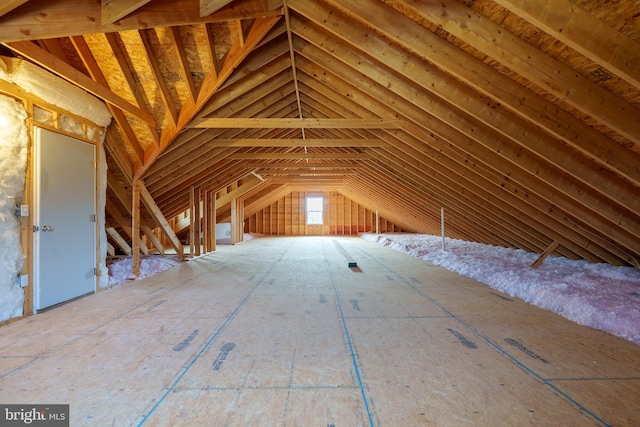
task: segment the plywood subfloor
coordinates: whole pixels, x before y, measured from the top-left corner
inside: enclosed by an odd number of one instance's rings
[[[0,402],[5,403],[70,403],[71,425],[224,426],[463,426],[472,425],[555,426],[640,425],[640,346],[568,321],[448,271],[357,238],[258,238],[185,263],[170,271],[94,295],[0,329]],[[340,247],[359,265],[357,269],[348,268]]]

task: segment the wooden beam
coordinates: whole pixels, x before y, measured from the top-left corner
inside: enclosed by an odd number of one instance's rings
[[[376,119],[357,119],[329,118],[325,119],[307,118],[211,118],[207,118],[195,122],[188,127],[193,128],[238,128],[242,129],[255,128],[278,129],[276,128],[299,129],[303,128],[320,129],[324,128],[335,129],[365,129],[369,128],[378,129],[384,129],[397,128],[401,125],[396,120]]]
[[[105,148],[113,158],[117,166],[122,172],[126,179],[131,182],[133,175],[133,167],[130,160],[128,156],[121,145],[115,141],[113,134],[107,131],[105,141]]]
[[[152,72],[154,80],[160,90],[161,98],[171,122],[174,126],[177,124],[178,114],[165,80],[162,74],[158,60],[153,52],[153,50],[149,37],[155,35],[155,32],[151,32],[151,30],[141,30],[137,33],[140,38],[141,42],[144,47],[143,52],[149,66]]]
[[[97,83],[93,80],[70,65],[45,51],[31,42],[25,41],[19,42],[5,43],[4,45],[15,52],[29,59],[40,66],[108,103],[133,115],[139,118],[150,125],[156,126],[155,120],[151,114],[135,106],[117,95],[104,86]]]
[[[379,139],[293,139],[289,138],[275,139],[247,139],[215,139],[210,142],[210,146],[231,147],[382,147],[386,145],[385,142]]]
[[[141,229],[144,234],[151,242],[157,250],[160,255],[164,255],[165,254],[165,250],[164,246],[156,235],[150,227],[145,225],[141,225]]]
[[[132,272],[133,276],[138,277],[140,274],[141,263],[140,254],[140,204],[140,180],[134,180],[132,190],[132,268]]]
[[[216,251],[216,234],[217,212],[217,204],[215,194],[211,194],[210,201],[210,208],[211,216],[210,220],[211,226],[210,232],[211,246],[211,251]]]
[[[542,162],[524,149],[528,139],[522,139],[522,146],[508,140],[464,115],[451,114],[451,105],[431,96],[422,88],[400,79],[394,73],[388,72],[377,63],[365,64],[357,49],[344,49],[344,40],[332,41],[323,29],[317,31],[318,36],[309,33],[315,29],[307,22],[303,26],[299,25],[296,31],[301,39],[314,40],[321,36],[323,53],[316,47],[300,41],[296,50],[301,56],[313,58],[318,64],[333,63],[332,72],[341,74],[342,78],[351,82],[351,87],[358,86],[369,92],[380,92],[377,98],[396,108],[396,102],[405,103],[408,98],[415,105],[425,105],[420,111],[412,112],[412,120],[429,130],[441,143],[443,139],[467,151],[484,151],[477,159],[489,159],[496,171],[510,181],[518,182],[519,191],[533,193],[557,206],[560,198],[563,204],[561,209],[590,224],[598,223],[595,229],[615,237],[617,243],[629,249],[638,247],[637,238],[640,234],[637,222],[628,217],[629,213],[608,202],[606,198],[623,196],[626,203],[638,203],[628,194],[602,190],[613,185],[624,185],[619,179],[611,178],[602,187],[600,194],[584,190],[584,183],[566,177],[576,172],[559,173],[558,169]],[[605,177],[599,172],[588,177],[585,182],[591,185]],[[312,74],[322,80],[336,79],[326,69],[320,74]],[[449,98],[453,101],[468,101],[460,94],[453,96],[449,89]],[[580,172],[593,166],[590,161],[581,161]],[[547,146],[551,152],[565,149],[562,144]],[[359,77],[354,82],[354,68],[372,80]],[[556,155],[558,161],[579,162],[574,155],[568,160]],[[393,48],[388,41],[379,40],[384,49]],[[336,27],[336,11],[331,15],[332,29]],[[509,162],[499,161],[494,155],[511,158]],[[406,65],[397,64],[398,73],[406,71]],[[423,79],[422,74],[412,72],[412,78]],[[295,8],[304,3],[316,3],[305,1],[298,1]],[[354,28],[354,22],[345,20],[351,26],[346,28]],[[519,168],[527,169],[527,174],[523,175]],[[305,63],[299,60],[297,65],[305,67]],[[378,56],[378,51],[366,50]],[[340,62],[347,63],[350,67],[343,67]],[[627,216],[623,225],[619,222]],[[519,176],[520,181],[516,180],[514,174]],[[531,132],[539,132],[530,127]],[[630,212],[639,212],[637,208]],[[608,219],[603,222],[601,216]]]
[[[111,151],[124,174],[127,176],[130,181],[133,179],[133,166],[140,167],[144,159],[144,152],[136,135],[130,125],[124,112],[111,104],[106,104],[121,132],[122,136],[134,152],[134,165],[131,165],[127,155],[115,141],[112,132],[107,132],[106,140],[112,145]],[[70,38],[70,39],[78,54],[93,80],[104,87],[108,87],[108,83],[84,38],[80,36]]]
[[[189,90],[189,102],[194,103],[197,97],[197,91],[191,72],[189,64],[179,30],[177,27],[170,27],[167,35],[173,43],[178,56],[178,60],[184,81],[186,82]],[[177,126],[177,119],[175,123]]]
[[[132,228],[132,222],[124,217],[115,205],[109,200],[107,200],[106,207],[106,211],[117,224],[126,234],[132,242],[132,248],[136,245],[133,243],[135,235]],[[137,244],[139,247],[139,251],[141,251],[146,255],[148,255],[148,249],[145,243],[141,240],[138,234]]]
[[[135,172],[137,177],[142,177],[147,170],[160,155],[174,140],[200,110],[204,106],[242,61],[246,58],[269,31],[278,21],[278,17],[262,17],[254,21],[254,23],[245,43],[242,47],[237,47],[229,52],[219,73],[208,74],[202,84],[196,100],[194,102],[188,101],[182,108],[179,114],[178,125],[172,128],[167,128],[162,131],[160,147],[150,147],[146,153],[145,158],[145,164]]]
[[[370,159],[370,155],[366,153],[236,153],[228,156],[227,159],[240,160],[283,160],[306,159],[323,159],[334,160],[338,159],[359,160],[366,160]]]
[[[354,90],[353,69],[339,64],[330,55],[322,55],[316,48],[308,52],[307,45],[297,48],[301,55],[315,58],[319,64],[335,62],[331,72],[302,58],[297,62],[306,75],[315,76],[326,87],[336,88],[337,92],[331,95],[335,97],[342,93],[349,93],[351,99],[356,99],[359,104],[368,106],[372,113],[380,117],[390,116],[395,117],[399,114],[404,123],[419,123],[421,127],[402,125],[421,142],[415,148],[421,151],[432,147],[442,152],[451,159],[443,159],[446,168],[433,178],[464,172],[471,184],[481,176],[483,184],[481,188],[489,188],[488,198],[509,196],[509,203],[518,203],[523,212],[550,226],[554,234],[545,231],[548,236],[565,235],[562,240],[565,247],[567,239],[571,239],[577,247],[582,247],[587,259],[594,260],[586,251],[596,254],[601,261],[605,259],[614,264],[619,264],[611,254],[627,260],[629,256],[619,255],[623,251],[598,239],[597,248],[593,242],[596,238],[568,221],[566,215],[570,211],[597,229],[605,228],[624,242],[624,237],[604,221],[595,221],[595,216],[581,214],[585,210],[549,185],[499,159],[495,150],[487,150],[474,140],[436,119],[407,99],[420,92],[417,88],[409,87],[394,94],[381,84],[376,86],[362,77],[356,82],[359,90]],[[501,201],[497,208],[511,216],[521,217],[522,213],[515,212],[511,205]],[[348,55],[341,51],[336,53],[341,60],[345,60]],[[371,76],[379,75],[379,67],[371,70]],[[363,73],[370,74],[367,68],[359,68]],[[412,161],[408,161],[405,167],[414,167]],[[403,134],[394,130],[388,130],[392,134]],[[403,85],[391,86],[395,89],[401,89]],[[305,38],[313,39],[313,36],[305,34]],[[402,95],[412,93],[404,100]],[[525,218],[523,222],[528,223],[529,218]],[[434,163],[430,159],[426,165]],[[417,212],[418,218],[424,214]],[[323,44],[327,40],[323,35]],[[521,161],[520,165],[527,165]]]
[[[495,0],[495,2],[513,13],[518,15],[591,60],[616,74],[640,90],[640,44],[618,31],[614,28],[578,6],[570,2],[550,0]]]
[[[216,198],[216,204],[218,207],[222,207],[231,202],[235,198],[240,197],[252,189],[264,182],[264,180],[253,174],[250,174],[246,180],[238,185],[236,188],[224,194],[222,194]]]
[[[0,17],[8,13],[14,9],[25,3],[30,0],[4,0],[0,6]]]
[[[205,17],[212,14],[233,1],[234,0],[200,0],[200,16]]]
[[[151,1],[149,0],[102,0],[101,5],[101,25],[108,25],[113,24]]]
[[[401,13],[381,3],[370,3],[365,6],[356,0],[331,1],[336,7],[363,22],[369,27],[421,58],[428,58],[429,62],[462,81],[506,108],[513,113],[542,128],[608,169],[626,178],[636,186],[640,186],[640,156],[590,126],[568,112],[524,87],[519,83],[506,75],[496,71],[489,65],[469,54],[431,31],[425,31],[424,27]],[[434,85],[440,84],[445,86],[445,96],[452,91],[451,86],[445,78],[434,76]],[[465,110],[477,116],[483,109],[478,106]],[[497,128],[504,127],[492,115],[489,123],[494,123]],[[481,105],[493,114],[493,105],[486,102]],[[640,54],[628,58],[629,62],[638,61]],[[561,7],[579,8],[563,1]],[[559,3],[548,1],[550,7],[555,7]],[[323,16],[314,9],[315,17]],[[530,3],[539,3],[545,0],[535,0]],[[457,99],[464,99],[467,95],[460,95]],[[527,0],[519,3],[530,5]],[[563,154],[556,158],[565,158]]]
[[[178,255],[182,258],[184,258],[184,250],[182,245],[169,224],[155,202],[153,198],[146,188],[143,182],[140,179],[140,193],[141,199],[144,204],[156,221],[160,228],[168,238],[172,246]]]
[[[308,162],[302,163],[280,162],[275,162],[271,163],[264,161],[266,162],[253,162],[244,164],[243,166],[254,169],[258,169],[259,171],[266,170],[268,171],[282,169],[293,170],[300,169],[305,170],[309,169],[313,170],[318,169],[318,170],[331,169],[359,169],[363,166],[358,163],[340,163],[336,162],[326,163],[316,163]]]
[[[202,237],[203,251],[205,254],[210,252],[211,241],[210,240],[211,214],[210,210],[211,204],[210,197],[212,197],[212,191],[208,190],[204,190],[202,193],[203,197],[202,210]]]
[[[206,17],[200,17],[200,3],[193,0],[156,0],[124,17],[114,24],[101,25],[101,3],[95,0],[31,0],[21,7],[4,16],[0,30],[0,42],[45,39],[87,34],[104,33],[160,27],[165,27],[227,21],[237,19],[258,19],[282,15],[282,9],[273,7],[270,0],[234,0],[234,4]]]
[[[265,171],[261,172],[261,176],[266,177],[276,177],[285,176],[294,178],[295,177],[326,177],[330,176],[341,177],[349,175],[353,175],[357,174],[357,171],[333,170],[318,170],[314,171],[304,170],[300,171],[282,170],[275,171]]]
[[[424,18],[515,72],[524,77],[568,104],[614,130],[637,144],[640,144],[640,110],[621,98],[583,76],[568,66],[511,33],[503,27],[460,3],[443,0],[418,0],[410,2],[400,0],[403,5],[410,8],[412,12]]]
[[[131,249],[131,248],[126,241],[113,227],[107,227],[106,230],[107,233],[114,241],[126,254],[130,256],[132,254]]]
[[[536,268],[543,263],[546,258],[550,254],[555,250],[556,250],[559,245],[559,242],[555,241],[553,241],[542,254],[538,257],[534,263],[532,263],[531,268]]]
[[[127,58],[129,54],[127,50],[122,47],[123,43],[119,33],[107,33],[105,37],[113,55],[126,84],[120,87],[120,90],[125,91],[128,89],[136,101],[138,108],[146,110],[147,103],[145,99],[144,91],[139,85],[134,77],[133,72],[128,63]],[[155,122],[148,125],[149,132],[156,146],[159,142],[159,134]]]
[[[244,229],[244,200],[241,198],[234,198],[231,203],[231,244],[234,245],[243,241]]]

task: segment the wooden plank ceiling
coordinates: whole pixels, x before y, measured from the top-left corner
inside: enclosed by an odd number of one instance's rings
[[[115,228],[126,228],[131,216],[131,183],[139,179],[157,206],[143,212],[143,231],[158,224],[158,211],[169,220],[189,209],[190,188],[239,193],[271,203],[268,193],[283,195],[289,190],[332,188],[366,206],[385,208],[396,223],[416,232],[438,233],[440,208],[445,207],[451,237],[541,252],[553,242],[560,243],[557,252],[569,257],[638,267],[640,247],[640,1],[552,0],[141,0],[13,0],[0,7],[0,39],[3,55],[24,57],[95,94],[107,103],[115,117],[106,134],[109,162],[109,220]]]

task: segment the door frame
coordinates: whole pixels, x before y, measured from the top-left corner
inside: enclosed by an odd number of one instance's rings
[[[36,143],[38,128],[64,136],[89,145],[93,146],[93,160],[94,164],[93,185],[93,210],[95,218],[94,224],[93,243],[94,250],[93,263],[94,271],[99,274],[100,259],[100,250],[99,217],[98,213],[99,203],[99,186],[98,167],[99,145],[94,141],[39,123],[33,123],[31,127],[31,146],[32,160],[30,164],[32,173],[31,178],[32,197],[31,227],[32,234],[31,245],[32,252],[31,257],[32,282],[31,291],[31,302],[32,314],[36,314],[40,311],[44,311],[59,304],[64,304],[87,294],[84,294],[42,309],[38,309],[40,286],[40,244],[38,235],[42,231],[36,231],[36,227],[41,227],[40,216],[40,177],[41,170],[38,163],[41,162],[40,153]],[[90,293],[96,293],[99,289],[99,278],[98,274],[93,274],[93,289]]]

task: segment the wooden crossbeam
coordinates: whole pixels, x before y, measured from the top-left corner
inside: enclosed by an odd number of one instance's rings
[[[112,24],[148,3],[151,0],[102,0],[101,5],[101,21],[102,25],[107,25]]]
[[[282,15],[282,8],[273,7],[272,2],[265,0],[234,0],[233,7],[226,7],[205,17],[200,17],[200,4],[196,1],[152,1],[143,8],[137,9],[112,24],[101,25],[101,2],[84,0],[28,1],[18,9],[15,5],[22,0],[10,0],[6,7],[3,0],[2,10],[16,7],[11,12],[6,14],[0,27],[0,42],[8,41],[49,39],[74,35],[104,33],[160,27],[168,27],[201,23],[224,22],[235,19],[260,19],[267,17]]]
[[[131,248],[123,237],[112,227],[109,227],[105,229],[107,233],[114,241],[127,255],[131,255],[132,253]]]
[[[355,119],[333,118],[334,119],[298,118],[206,118],[193,123],[188,127],[195,128],[235,128],[246,129],[250,128],[279,129],[287,128],[296,129],[302,128],[329,129],[394,129],[400,127],[400,122],[395,120],[377,119]]]
[[[274,139],[250,139],[217,139],[210,142],[209,146],[232,147],[382,147],[387,144],[379,139],[294,139],[290,138]]]
[[[543,263],[547,256],[553,252],[559,246],[559,242],[555,241],[553,241],[550,245],[537,259],[531,266],[531,268],[536,268]]]
[[[182,258],[184,257],[184,248],[173,230],[152,197],[142,181],[140,181],[140,197],[142,201],[153,216],[160,228],[165,234],[169,240],[172,246],[179,256]]]
[[[267,163],[269,162],[254,162],[243,165],[249,168],[255,168],[260,170],[285,169],[291,170],[300,169],[309,169],[313,170],[318,169],[358,169],[362,167],[362,164],[350,163],[341,163],[337,162],[325,163],[317,163],[311,162],[301,163],[279,162]]]
[[[321,176],[340,176],[353,175],[357,173],[356,171],[348,171],[342,170],[338,171],[326,170],[311,171],[307,170],[301,171],[285,171],[279,170],[277,171],[261,172],[262,177],[272,177],[285,176],[298,177]]]
[[[338,159],[349,159],[368,160],[372,157],[366,153],[235,153],[228,156],[227,159],[240,160],[265,160],[274,159],[278,160],[293,159],[329,159],[333,160]]]

